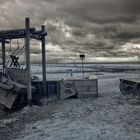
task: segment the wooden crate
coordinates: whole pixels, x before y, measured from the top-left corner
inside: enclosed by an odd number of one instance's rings
[[[76,90],[77,92],[77,97],[79,98],[94,97],[98,97],[98,80],[96,79],[79,79],[74,81]]]
[[[60,90],[59,95],[59,99],[63,99],[76,95],[76,91],[74,83],[72,80],[62,80],[60,83]]]
[[[60,92],[59,97],[60,99],[64,99],[75,95],[79,98],[95,97],[98,97],[98,80],[96,79],[65,79],[67,80],[62,80],[60,83]]]

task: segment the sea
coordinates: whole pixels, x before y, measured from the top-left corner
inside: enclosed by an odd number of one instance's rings
[[[47,79],[59,79],[73,77],[90,77],[90,76],[95,74],[95,75],[100,72],[114,69],[119,71],[120,69],[129,70],[140,70],[140,64],[133,64],[123,63],[117,64],[97,63],[96,64],[90,63],[91,64],[87,63],[89,64],[83,64],[85,65],[79,64],[46,64],[46,75]],[[35,75],[36,75],[40,78],[38,79],[42,79],[42,65],[40,64],[32,64],[31,66],[31,70],[32,76]]]
[[[49,79],[60,79],[72,77],[90,77],[90,76],[95,74],[95,75],[99,72],[115,69],[115,71],[122,69],[131,70],[140,70],[140,64],[136,63],[119,63],[115,64],[105,63],[87,63],[83,64],[83,65],[79,63],[77,64],[73,63],[69,64],[63,63],[65,64],[60,63],[62,64],[46,64],[46,78]],[[37,76],[41,81],[42,79],[42,64],[31,64],[31,75],[33,76]],[[21,68],[25,69],[25,65],[21,65]],[[0,66],[0,69],[2,69],[2,66]]]

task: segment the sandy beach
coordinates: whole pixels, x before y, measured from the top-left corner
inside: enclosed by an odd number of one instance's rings
[[[21,110],[17,112],[3,112],[1,109],[0,116],[0,140],[9,140],[13,139],[20,140],[78,140],[138,140],[140,137],[140,102],[136,101],[132,96],[128,101],[124,96],[121,95],[119,88],[119,79],[123,77],[128,77],[135,78],[140,76],[137,72],[132,72],[128,73],[122,72],[124,73],[104,73],[97,75],[98,79],[99,89],[99,98],[75,99],[67,99],[62,101],[54,99],[42,99],[43,106],[38,106],[26,107]]]

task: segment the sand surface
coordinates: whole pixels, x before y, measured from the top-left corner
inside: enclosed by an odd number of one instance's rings
[[[44,106],[40,106],[26,107],[18,112],[12,113],[4,113],[1,109],[0,116],[0,140],[9,140],[13,139],[20,140],[140,140],[140,102],[136,101],[132,96],[130,100],[128,100],[123,96],[122,96],[119,90],[119,79],[125,77],[135,78],[139,76],[140,78],[140,75],[135,73],[103,73],[98,75],[99,89],[99,98],[75,99],[69,99],[62,101],[55,100],[51,101],[47,99],[42,100]]]

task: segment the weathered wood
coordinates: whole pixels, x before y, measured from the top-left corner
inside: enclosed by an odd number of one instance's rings
[[[98,97],[98,80],[96,79],[76,79],[74,83],[75,83],[75,87],[77,91],[77,97],[80,98],[85,98],[88,97],[86,98],[91,97]]]
[[[59,95],[59,99],[65,99],[72,96],[76,95],[76,91],[77,92],[75,88],[75,85],[73,80],[62,80],[60,83],[60,90]]]
[[[30,37],[37,40],[41,40],[41,37],[38,35],[36,35],[30,34]]]
[[[42,65],[43,79],[43,93],[44,91],[43,95],[46,96],[47,93],[46,88],[47,90],[46,83],[46,57],[45,44],[45,36],[43,36],[42,39]],[[45,32],[45,26],[43,25],[41,26],[42,32]]]
[[[97,79],[76,79],[75,82],[76,87],[89,86],[93,87],[96,86],[97,81],[95,80]]]
[[[14,104],[16,100],[19,95],[20,93],[21,95],[24,94],[26,90],[26,86],[20,84],[16,82],[11,81],[6,79],[1,79],[0,84],[0,102],[4,105],[10,109],[12,109]]]
[[[0,41],[1,43],[3,39],[11,39],[24,38],[26,35],[26,29],[17,29],[15,30],[10,30],[4,31],[0,31]],[[35,28],[30,28],[29,31],[32,38],[39,40],[41,40],[42,37],[47,35],[47,32],[42,32],[42,30],[37,30],[36,32]],[[8,42],[6,41],[6,43],[10,43]]]
[[[27,84],[27,80],[26,77],[27,79],[26,74],[27,73],[26,70],[17,68],[9,68],[7,69],[9,73],[12,77],[13,77],[16,82],[17,80],[17,82],[22,84],[25,85]]]
[[[31,85],[31,80],[30,63],[30,38],[31,38],[43,41],[42,42],[42,51],[43,73],[43,83],[44,81],[43,87],[44,95],[46,95],[46,64],[45,47],[45,37],[47,34],[47,32],[45,32],[45,26],[42,26],[42,28],[43,29],[35,31],[37,30],[34,28],[30,28],[30,22],[29,18],[26,18],[25,21],[25,29],[18,29],[14,30],[0,31],[0,42],[2,42],[2,49],[3,65],[3,71],[4,73],[5,63],[5,43],[9,43],[8,39],[9,40],[13,39],[24,38],[25,40],[25,46],[26,62],[26,76],[27,92],[28,104],[31,105],[32,96]]]
[[[30,105],[30,107],[32,103],[32,99],[31,84],[31,78],[30,63],[30,29],[29,31],[30,27],[30,19],[28,18],[26,18],[25,21],[26,34],[25,41],[25,47],[26,61],[26,70],[27,74],[26,72],[27,80],[27,93],[28,105]]]
[[[98,97],[98,83],[97,79],[73,79],[69,80],[62,80],[60,84],[60,93],[59,97],[60,99],[64,99],[75,95],[79,98]]]
[[[0,102],[4,105],[10,109],[12,108],[15,101],[18,95],[19,94],[12,94],[12,91],[10,90],[7,91],[7,90],[0,88],[0,94],[1,92],[0,97]]]
[[[17,29],[13,30],[2,30],[0,31],[0,35],[14,34],[17,33],[24,32],[25,34],[26,30],[27,29]],[[35,32],[35,28],[30,28],[30,30],[29,28],[30,32]]]
[[[2,46],[2,59],[3,69],[3,73],[5,73],[5,62],[6,58],[5,51],[5,41],[3,39]]]
[[[97,92],[92,92],[94,91],[90,92],[84,92],[83,94],[79,93],[81,94],[77,94],[77,98],[83,98],[81,99],[88,98],[97,98],[98,96]]]

